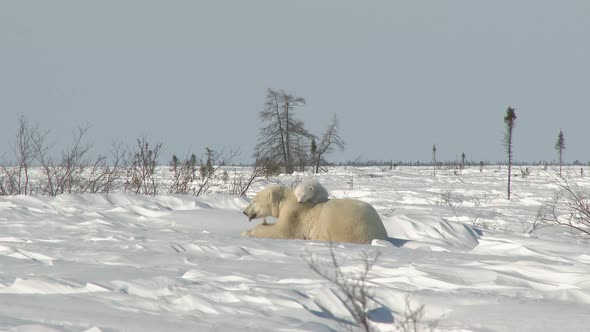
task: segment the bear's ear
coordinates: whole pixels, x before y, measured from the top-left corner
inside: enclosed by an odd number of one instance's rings
[[[269,193],[269,201],[272,204],[278,203],[282,198],[283,191],[278,188],[275,190],[271,190]]]
[[[279,215],[280,203],[283,198],[284,191],[282,188],[278,188],[275,190],[271,190],[269,194],[269,202],[271,209],[271,215],[276,218],[279,218]]]

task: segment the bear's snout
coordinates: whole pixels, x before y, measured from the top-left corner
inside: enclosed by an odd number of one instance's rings
[[[256,213],[250,213],[249,210],[251,210],[250,207],[247,207],[243,212],[243,214],[247,216],[250,222],[251,220],[256,218]]]

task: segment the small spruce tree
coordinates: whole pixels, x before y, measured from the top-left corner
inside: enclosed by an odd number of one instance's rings
[[[178,168],[179,161],[177,156],[175,155],[173,155],[172,160],[170,164],[171,170],[174,173],[176,173]]]
[[[432,148],[432,156],[433,172],[433,176],[436,176],[436,162],[437,164],[436,157],[436,145],[434,144]]]
[[[460,168],[463,169],[464,169],[465,165],[465,161],[466,157],[464,151],[461,156],[461,163]]]
[[[317,148],[317,143],[316,145],[315,137],[313,137],[311,143],[310,149],[310,153],[312,160],[316,160]]]
[[[200,166],[199,172],[200,172],[201,179],[204,179],[213,175],[214,171],[213,158],[214,160],[214,150],[210,149],[211,148],[206,147],[206,159],[205,164]],[[196,162],[196,157],[195,160]]]
[[[563,150],[565,150],[565,142],[564,135],[562,130],[561,129],[558,135],[558,138],[554,147],[558,152],[559,164],[559,175],[561,178],[562,174],[563,154]]]
[[[197,156],[193,153],[190,158],[189,163],[191,177],[191,181],[195,181],[197,177],[196,178],[197,166]]]

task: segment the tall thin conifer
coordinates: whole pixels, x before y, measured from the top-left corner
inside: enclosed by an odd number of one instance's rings
[[[509,201],[511,197],[511,174],[513,158],[513,149],[512,147],[513,131],[515,124],[516,116],[515,112],[515,108],[508,107],[506,111],[506,116],[505,114],[504,121],[506,130],[504,144],[505,145],[508,158],[508,172],[507,195]]]

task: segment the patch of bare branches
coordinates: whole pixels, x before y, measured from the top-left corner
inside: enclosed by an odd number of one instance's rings
[[[526,233],[531,234],[540,229],[548,227],[553,226],[553,223],[548,223],[549,217],[551,213],[555,213],[555,207],[551,207],[549,203],[547,205],[543,205],[539,207],[535,216],[532,223],[529,223],[523,220],[521,223],[523,232]]]
[[[238,155],[238,152],[233,150],[227,151],[224,150],[218,151],[206,147],[204,156],[199,159],[194,153],[188,158],[180,160],[174,155],[169,167],[172,174],[172,181],[167,192],[177,194],[192,194],[196,196],[205,194],[215,189],[220,189],[225,187],[229,187],[229,194],[237,194],[244,195],[246,191],[256,178],[262,174],[259,165],[255,164],[253,173],[249,176],[235,171],[231,179],[225,167],[232,163],[233,159]]]
[[[257,179],[263,176],[267,171],[265,168],[265,164],[259,159],[256,159],[251,172],[234,172],[234,173],[230,180],[228,175],[226,179],[229,185],[227,192],[232,195],[236,195],[245,196],[251,185],[255,183]]]
[[[54,196],[65,193],[80,192],[84,191],[87,179],[85,174],[86,168],[89,164],[85,158],[91,146],[83,143],[83,139],[88,129],[87,125],[86,127],[78,127],[73,133],[74,140],[72,146],[62,152],[61,158],[56,163],[52,158],[48,156],[49,147],[43,142],[39,142],[36,148],[37,156],[41,166],[46,182],[41,188],[44,194]],[[100,157],[97,163],[100,164]]]
[[[136,194],[151,195],[158,195],[158,181],[156,181],[156,168],[158,165],[158,159],[162,143],[158,143],[151,147],[145,137],[137,140],[137,149],[133,152],[130,165],[127,170],[125,186],[125,192],[131,192]]]
[[[26,195],[30,193],[30,170],[36,160],[36,147],[40,141],[44,141],[47,133],[42,131],[35,125],[31,125],[23,115],[18,118],[18,127],[14,142],[10,144],[15,160],[15,162],[7,166],[2,166],[2,175],[0,178],[0,192],[4,195],[17,195],[22,194]]]
[[[362,264],[363,264],[361,271],[356,275],[348,275],[343,272],[335,254],[332,244],[330,244],[330,255],[327,262],[322,260],[312,253],[308,251],[307,261],[310,268],[316,273],[328,281],[336,287],[338,291],[336,294],[346,309],[353,319],[353,323],[362,328],[363,331],[372,331],[368,314],[369,306],[373,296],[369,287],[367,280],[370,271],[378,259],[380,254],[379,251],[372,255],[365,251],[361,251]]]
[[[84,192],[91,193],[101,193],[108,194],[122,187],[127,170],[129,166],[128,150],[126,146],[119,142],[112,144],[110,161],[109,159],[103,156],[99,156],[96,161],[91,166],[88,173],[86,187]]]
[[[219,169],[231,163],[233,159],[237,156],[238,152],[233,150],[227,151],[221,150],[220,152],[207,148],[206,151],[206,159],[201,160],[200,173],[201,177],[197,183],[195,191],[195,195],[198,196],[207,193],[216,184],[215,181],[219,172]]]
[[[555,181],[559,189],[554,196],[553,200],[547,204],[543,211],[542,220],[561,226],[565,226],[586,236],[590,236],[590,195],[586,192],[580,189],[576,183],[570,183],[565,177],[557,177]]]
[[[182,161],[174,154],[170,163],[170,171],[172,174],[172,181],[167,192],[175,194],[184,194],[191,193],[193,189],[193,184],[197,178],[197,166],[198,164],[196,154],[191,154],[191,157],[185,157]]]
[[[91,145],[86,143],[85,138],[90,126],[80,127],[73,131],[73,143],[61,152],[56,159],[47,140],[48,132],[42,131],[35,125],[31,125],[22,115],[18,120],[19,125],[14,141],[10,143],[13,161],[2,161],[0,168],[0,195],[42,195],[55,196],[66,193],[102,193],[106,194],[116,191],[147,195],[156,195],[163,189],[170,193],[201,195],[212,191],[240,195],[244,195],[253,183],[262,176],[269,175],[271,164],[266,159],[258,158],[250,171],[234,171],[231,177],[226,168],[232,163],[238,151],[217,151],[206,147],[204,155],[200,158],[193,154],[181,160],[174,155],[168,172],[158,164],[162,143],[151,144],[146,138],[138,139],[135,148],[131,151],[121,143],[113,143],[110,157],[100,155],[94,159],[90,155]]]
[[[6,164],[0,167],[0,195],[39,194],[53,196],[65,193],[108,193],[119,186],[126,168],[126,151],[121,144],[113,144],[113,159],[109,165],[105,156],[98,156],[94,162],[87,157],[91,145],[84,143],[84,138],[89,126],[79,127],[73,132],[73,142],[71,146],[61,152],[61,156],[55,160],[50,153],[51,148],[47,142],[48,131],[42,131],[35,125],[31,125],[22,115],[19,119],[19,125],[12,148],[16,162]],[[38,173],[35,177],[31,179],[31,173],[33,169]]]
[[[344,273],[340,263],[336,257],[335,251],[332,243],[330,243],[329,250],[329,257],[323,259],[311,252],[307,250],[307,263],[312,270],[335,286],[337,291],[335,294],[339,299],[353,320],[353,324],[361,330],[367,332],[375,330],[371,324],[370,313],[370,307],[380,303],[375,298],[373,291],[376,287],[370,287],[368,279],[369,273],[376,263],[380,256],[380,252],[378,251],[372,254],[362,250],[360,254],[362,265],[360,270],[356,273]],[[412,303],[412,298],[408,295],[405,299],[405,308],[401,309],[398,319],[392,320],[396,331],[409,332],[433,331],[438,322],[432,322],[428,324],[424,323],[425,306]]]

